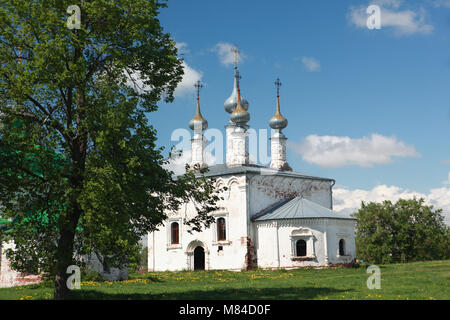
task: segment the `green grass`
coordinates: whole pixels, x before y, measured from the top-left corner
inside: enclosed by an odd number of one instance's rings
[[[352,299],[374,300],[385,299],[393,300],[416,299],[424,300],[435,299],[450,299],[450,260],[403,264],[381,265],[381,289],[369,290],[365,284],[370,274],[366,274],[366,268],[350,269],[344,268],[326,269],[258,270],[246,272],[215,271],[154,272],[142,274],[131,274],[129,281],[115,282],[82,282],[81,290],[74,291],[74,299],[81,299],[216,299],[327,299],[331,300]],[[0,289],[0,299],[53,299],[52,283],[43,284]]]

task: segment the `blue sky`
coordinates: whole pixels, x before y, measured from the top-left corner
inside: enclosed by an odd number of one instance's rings
[[[257,129],[269,129],[268,122],[275,112],[276,94],[274,82],[278,76],[281,81],[281,112],[290,122],[284,133],[289,138],[288,162],[295,171],[335,179],[343,198],[336,201],[351,206],[356,199],[378,200],[382,195],[393,198],[415,193],[429,197],[430,203],[450,208],[450,0],[407,1],[393,0],[358,1],[238,1],[174,0],[168,2],[168,8],[161,10],[160,21],[164,28],[179,45],[186,63],[185,79],[178,89],[175,101],[169,104],[161,103],[159,110],[150,115],[150,121],[158,131],[159,145],[168,148],[178,142],[171,140],[171,133],[178,128],[186,128],[195,111],[195,91],[191,84],[199,78],[205,85],[201,92],[201,105],[203,116],[209,121],[209,128],[217,128],[222,131],[230,116],[224,111],[223,102],[232,92],[233,70],[226,54],[221,56],[219,48],[236,43],[241,51],[239,67],[242,76],[241,85],[242,94],[250,103],[251,127]],[[369,15],[365,11],[369,4],[377,4],[381,9],[381,29],[369,30],[365,24]]]

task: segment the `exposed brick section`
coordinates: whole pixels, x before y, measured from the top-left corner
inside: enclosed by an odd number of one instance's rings
[[[10,263],[6,257],[6,253],[5,253],[8,248],[13,248],[13,245],[10,243],[2,243],[3,246],[0,251],[1,252],[0,257],[0,287],[10,287],[38,283],[42,280],[40,275],[26,275],[18,272],[11,269]]]
[[[255,269],[257,264],[256,262],[256,258],[255,253],[254,246],[252,242],[250,237],[246,237],[247,252],[245,258],[245,269],[248,270],[246,271]]]

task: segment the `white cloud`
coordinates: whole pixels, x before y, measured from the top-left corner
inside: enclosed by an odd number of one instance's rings
[[[183,151],[180,157],[175,157],[169,160],[170,161],[166,164],[162,166],[167,170],[173,171],[175,175],[185,174],[185,166],[186,164],[190,164],[192,157],[192,150],[188,149],[189,150],[183,150]],[[208,166],[212,166],[216,164],[216,160],[215,156],[208,152],[205,152],[205,160]]]
[[[183,60],[182,65],[184,72],[182,79],[175,90],[174,95],[176,97],[181,97],[187,94],[195,92],[194,84],[203,77],[203,72],[195,70],[184,61]],[[128,79],[127,81],[127,85],[135,88],[140,93],[147,91],[151,91],[151,87],[144,85],[144,84],[139,72],[131,72],[126,74]],[[179,42],[175,45],[178,49],[180,54],[190,52],[186,49],[187,47],[187,43],[183,42]]]
[[[234,63],[234,53],[231,49],[235,46],[233,44],[222,42],[220,42],[214,46],[211,50],[211,51],[216,52],[218,56],[221,63],[226,66],[231,65]],[[244,61],[245,55],[240,51],[237,57],[237,62],[240,63]]]
[[[189,66],[184,60],[182,64],[184,70],[184,74],[181,82],[180,82],[175,90],[174,95],[176,97],[180,97],[190,93],[195,92],[195,89],[194,84],[202,78],[203,74],[201,71],[198,71]]]
[[[302,58],[301,56],[301,61],[304,66],[307,70],[312,72],[317,71],[319,71],[321,67],[320,62],[316,59],[312,57],[307,57],[303,56]]]
[[[437,7],[445,7],[450,8],[450,0],[437,0],[435,1],[434,2],[434,6]]]
[[[194,84],[199,80],[201,80],[203,73],[192,68],[187,63],[183,61],[182,66],[184,70],[184,74],[181,82],[180,82],[175,90],[174,95],[176,97],[181,97],[187,94],[195,92]],[[134,72],[127,75],[127,85],[134,88],[141,93],[151,91],[151,87],[144,84],[139,72]]]
[[[126,86],[133,87],[136,91],[140,93],[147,92],[151,91],[153,89],[151,87],[144,84],[141,75],[142,74],[138,71],[125,71],[125,74],[127,78]]]
[[[188,45],[186,42],[177,42],[175,46],[178,50],[178,54],[185,54],[189,53],[189,50],[187,49]]]
[[[420,8],[415,11],[408,9],[401,10],[400,8],[404,2],[399,0],[376,0],[369,3],[372,4],[379,5],[381,10],[381,28],[392,28],[397,36],[416,34],[428,34],[432,32],[434,28],[432,25],[426,22],[427,13],[424,8]],[[351,6],[348,14],[348,18],[355,26],[362,28],[367,28],[367,20],[369,16],[366,11],[368,5],[366,6]]]
[[[293,142],[288,142],[288,146],[301,156],[304,161],[324,167],[338,167],[350,165],[358,165],[362,167],[371,167],[374,165],[391,163],[394,157],[419,157],[420,155],[413,146],[408,145],[401,141],[398,141],[396,137],[387,137],[377,134],[373,134],[369,137],[364,137],[360,139],[353,139],[349,137],[308,135],[300,144]]]
[[[426,194],[408,190],[395,186],[379,185],[370,190],[357,189],[353,190],[343,187],[337,188],[333,190],[333,209],[338,212],[348,215],[360,209],[361,201],[368,202],[376,202],[380,203],[385,200],[389,200],[395,202],[399,199],[425,198],[425,205],[433,205],[434,209],[443,209],[442,215],[444,216],[445,222],[446,224],[450,225],[450,188],[444,188],[446,187],[432,189]]]

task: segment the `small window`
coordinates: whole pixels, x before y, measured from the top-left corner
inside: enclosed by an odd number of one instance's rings
[[[306,248],[306,241],[302,239],[298,240],[297,239],[296,246],[296,255],[300,257],[305,256],[306,256],[307,251]]]
[[[171,244],[179,244],[179,224],[176,222],[175,222],[171,224]]]
[[[217,221],[217,227],[218,237],[218,241],[225,241],[226,239],[226,228],[225,219],[223,218],[219,218]]]
[[[340,256],[344,256],[345,254],[345,243],[344,239],[341,239],[339,242],[339,254]]]

